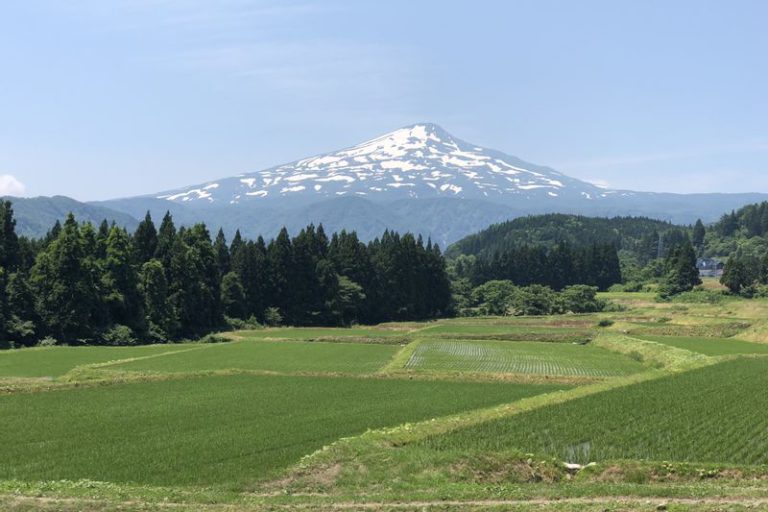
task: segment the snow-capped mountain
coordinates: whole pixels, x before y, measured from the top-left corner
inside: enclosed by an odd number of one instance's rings
[[[405,127],[346,149],[309,158],[264,170],[159,194],[154,197],[174,202],[198,202],[238,204],[243,202],[276,199],[287,201],[315,201],[346,196],[355,196],[372,200],[425,199],[442,197],[487,200],[512,204],[523,198],[563,198],[590,200],[613,193],[564,175],[552,169],[531,164],[511,156],[457,139],[435,124],[425,123]]]
[[[679,223],[692,223],[698,218],[712,222],[726,211],[766,199],[763,194],[702,194],[686,195],[606,190],[567,176],[550,168],[532,164],[509,155],[460,140],[434,124],[422,123],[402,128],[352,147],[263,170],[147,196],[107,201],[97,204],[141,219],[147,210],[157,219],[169,210],[179,225],[204,221],[213,229],[223,228],[230,236],[237,228],[247,237],[272,237],[285,225],[293,234],[310,223],[323,224],[328,232],[344,229],[357,231],[361,239],[370,240],[388,229],[417,233],[445,245],[496,223],[522,215],[557,212],[604,216],[641,215]]]

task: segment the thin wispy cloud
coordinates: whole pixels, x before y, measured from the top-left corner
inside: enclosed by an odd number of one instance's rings
[[[361,43],[340,32],[318,32],[315,20],[344,10],[335,1],[313,2],[227,0],[219,2],[203,0],[119,0],[106,7],[103,2],[80,0],[67,8],[70,12],[90,19],[101,30],[147,35],[156,40],[149,51],[132,54],[129,59],[165,72],[194,72],[219,82],[226,80],[240,81],[245,86],[269,87],[273,92],[295,95],[315,99],[344,90],[349,98],[372,102],[390,98],[400,98],[409,92],[417,93],[419,89],[417,69],[423,68],[425,64],[416,62],[413,50],[393,43]]]
[[[194,71],[250,81],[288,93],[296,93],[312,97],[323,96],[343,88],[352,96],[363,96],[370,100],[402,95],[417,85],[410,71],[410,63],[405,51],[394,46],[372,45],[351,45],[339,40],[320,39],[297,42],[259,42],[201,48],[163,57],[166,64],[190,71]]]

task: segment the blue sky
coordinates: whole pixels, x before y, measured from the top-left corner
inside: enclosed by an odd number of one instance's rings
[[[0,193],[35,195],[64,194],[84,201],[150,193],[267,167],[350,145],[413,122],[433,121],[460,138],[552,167],[575,177],[628,189],[683,192],[768,191],[768,29],[768,1],[576,1],[325,0],[321,1],[169,0],[13,0],[0,3]]]

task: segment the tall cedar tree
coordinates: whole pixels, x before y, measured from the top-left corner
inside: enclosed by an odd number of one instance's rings
[[[157,231],[149,211],[145,215],[145,219],[140,222],[133,236],[137,261],[139,264],[143,264],[155,257],[158,244],[158,236]]]

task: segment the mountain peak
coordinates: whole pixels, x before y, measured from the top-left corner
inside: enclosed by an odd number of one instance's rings
[[[403,127],[348,148],[307,158],[280,166],[190,188],[165,193],[156,197],[172,201],[198,201],[237,204],[246,201],[298,201],[303,203],[344,196],[353,196],[382,201],[416,198],[444,197],[493,200],[497,202],[526,201],[533,199],[548,200],[569,197],[581,200],[591,200],[607,193],[590,184],[569,178],[551,169],[528,163],[514,157],[457,139],[437,124],[422,122]]]

